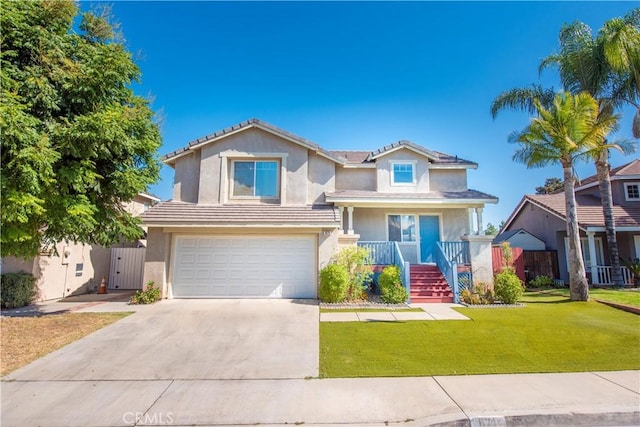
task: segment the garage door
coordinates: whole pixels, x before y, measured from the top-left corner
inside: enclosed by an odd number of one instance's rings
[[[283,298],[316,298],[315,236],[284,236],[280,237],[244,236],[180,236],[175,239],[174,267],[172,281],[173,297],[198,297],[205,298],[228,297]]]

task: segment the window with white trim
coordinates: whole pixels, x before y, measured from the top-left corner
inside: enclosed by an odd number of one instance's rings
[[[626,182],[628,183],[624,183],[625,200],[629,201],[640,201],[640,182]]]
[[[415,176],[415,164],[411,162],[395,162],[391,164],[392,170],[392,185],[412,185],[416,183]]]
[[[262,160],[256,161],[234,160],[232,168],[232,197],[262,198],[274,198],[278,197],[279,177],[279,162],[274,160]]]
[[[388,215],[388,241],[407,242],[416,242],[416,234],[415,215]]]

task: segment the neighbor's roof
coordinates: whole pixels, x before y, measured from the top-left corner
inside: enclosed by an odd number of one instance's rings
[[[592,195],[584,195],[576,194],[576,205],[579,227],[585,230],[590,227],[604,227],[605,222],[600,198]],[[529,202],[551,213],[562,220],[566,220],[566,211],[564,193],[540,195],[525,195],[519,204],[506,222],[506,227]],[[640,206],[636,207],[625,207],[614,204],[613,211],[616,227],[636,227],[640,226]]]
[[[637,159],[625,164],[611,169],[609,173],[611,180],[629,179],[636,179],[640,178],[640,159]],[[592,175],[580,181],[578,186],[576,184],[576,190],[593,185],[597,185],[598,181],[597,175]]]
[[[303,146],[339,164],[355,165],[371,163],[376,159],[394,151],[405,148],[423,155],[430,159],[434,165],[445,167],[477,168],[477,163],[472,162],[458,157],[431,150],[409,141],[403,140],[394,143],[373,151],[328,151],[311,141],[255,118],[246,121],[191,141],[184,147],[167,154],[160,159],[164,162],[172,166],[176,159],[190,153],[202,146],[247,129],[258,128]]]
[[[513,236],[517,234],[525,233],[530,236],[544,243],[542,240],[526,230],[522,228],[506,231],[503,233],[498,234],[492,243],[496,244],[507,240]]]
[[[170,201],[156,205],[141,215],[142,224],[153,226],[196,226],[201,227],[209,225],[218,227],[235,226],[270,227],[302,226],[313,227],[339,227],[339,213],[333,206],[325,205],[303,206],[243,205],[202,205],[190,203]]]

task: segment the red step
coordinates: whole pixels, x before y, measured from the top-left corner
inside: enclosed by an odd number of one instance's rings
[[[410,301],[413,303],[453,303],[453,294],[442,273],[437,266],[429,265],[411,265],[410,270],[410,278],[411,284]]]

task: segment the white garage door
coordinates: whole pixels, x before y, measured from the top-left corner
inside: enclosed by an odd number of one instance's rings
[[[174,265],[172,281],[173,297],[201,297],[205,298],[228,297],[287,298],[316,298],[315,236],[284,236],[280,237],[242,236],[180,236],[175,239]]]

